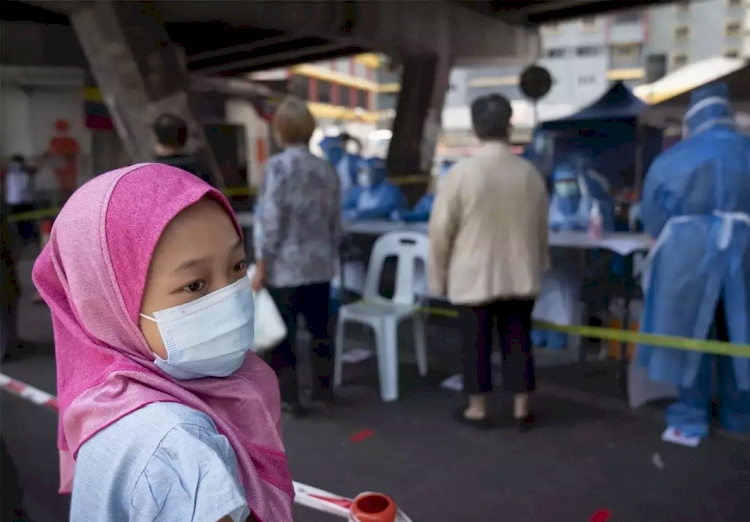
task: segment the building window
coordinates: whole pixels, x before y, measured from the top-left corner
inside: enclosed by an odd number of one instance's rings
[[[676,2],[675,9],[677,14],[680,15],[689,14],[690,10],[690,2],[688,1],[678,1],[680,2]]]
[[[339,85],[339,105],[345,107],[351,107],[351,90],[349,86]]]
[[[306,77],[296,75],[291,77],[290,81],[289,90],[290,94],[294,95],[294,96],[303,100],[308,100],[310,93],[310,79]]]
[[[726,0],[726,3],[727,7],[732,8],[737,8],[742,7],[743,0]]]
[[[733,20],[728,22],[725,24],[724,33],[725,37],[730,38],[737,38],[741,37],[742,31],[742,26],[740,21]]]
[[[690,37],[690,30],[688,26],[683,25],[677,27],[674,29],[673,38],[676,43],[683,43],[688,41]]]
[[[560,58],[565,57],[566,53],[566,49],[562,48],[554,48],[546,50],[546,54],[547,58]]]
[[[581,19],[581,26],[584,31],[593,31],[597,29],[597,21],[596,17],[585,17]]]
[[[631,44],[629,45],[614,45],[612,49],[613,49],[613,55],[618,58],[631,58],[635,57],[638,53],[639,47],[637,44]]]
[[[725,49],[722,55],[726,58],[733,59],[737,59],[741,57],[741,53],[739,49],[733,49]]]
[[[578,77],[578,83],[580,86],[591,85],[595,84],[597,78],[593,75],[582,75]]]
[[[542,28],[542,32],[546,33],[547,34],[551,34],[558,33],[560,30],[560,24],[558,23],[548,23],[550,24],[543,25]]]
[[[364,90],[357,90],[357,95],[356,106],[363,109],[368,109],[368,98],[369,100],[368,92]]]
[[[335,70],[341,73],[350,74],[350,60],[345,58],[336,60],[335,65]]]
[[[331,103],[331,92],[332,90],[330,82],[321,80],[318,80],[317,85],[318,88],[317,99],[318,102],[327,104]]]
[[[672,68],[678,68],[683,67],[689,63],[689,58],[687,53],[678,53],[673,55],[672,60]]]
[[[626,24],[639,23],[642,19],[642,13],[637,10],[632,10],[619,13],[614,15],[613,20],[615,24]]]
[[[366,67],[364,64],[359,61],[354,60],[354,75],[358,78],[366,78],[367,74]]]
[[[580,57],[595,56],[599,54],[601,49],[595,46],[584,46],[576,48],[576,54]]]

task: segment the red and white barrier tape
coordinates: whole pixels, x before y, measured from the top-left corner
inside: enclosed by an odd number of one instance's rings
[[[344,518],[349,518],[352,499],[344,497],[294,481],[295,503],[320,511]],[[12,394],[53,411],[58,412],[57,397],[0,373],[0,388]],[[399,511],[395,522],[412,522],[408,517]]]

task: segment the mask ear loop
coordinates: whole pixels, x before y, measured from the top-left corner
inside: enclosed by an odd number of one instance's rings
[[[139,313],[139,316],[150,321],[155,322],[153,323],[158,323],[158,321],[154,318],[149,316],[142,313]]]

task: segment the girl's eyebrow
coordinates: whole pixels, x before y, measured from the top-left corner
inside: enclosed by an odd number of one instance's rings
[[[179,275],[203,263],[209,259],[207,256],[202,258],[190,259],[183,262],[179,265],[172,271],[173,275]],[[238,239],[234,245],[232,246],[232,250],[236,250],[240,248],[244,249],[244,245],[242,240]]]
[[[184,272],[194,268],[209,258],[204,257],[204,258],[193,259],[184,261],[177,267],[173,271],[173,275],[179,275]]]

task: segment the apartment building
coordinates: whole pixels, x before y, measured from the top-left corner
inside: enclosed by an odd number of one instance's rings
[[[480,68],[458,68],[451,72],[451,89],[446,100],[446,108],[443,114],[443,123],[449,133],[456,137],[461,129],[470,128],[468,108],[477,97],[494,92],[503,94],[510,99],[514,107],[514,125],[517,129],[515,139],[522,142],[538,119],[545,120],[563,117],[593,102],[607,90],[613,81],[620,80],[633,87],[646,79],[643,54],[649,35],[649,12],[642,10],[628,10],[609,15],[585,18],[548,25],[542,28],[542,56],[538,63],[550,71],[554,82],[551,90],[540,102],[536,108],[522,95],[518,86],[521,69],[492,67]]]
[[[397,80],[390,77],[385,69],[386,62],[381,56],[373,54],[363,54],[354,56],[249,74],[249,79],[266,83],[279,92],[287,92],[307,101],[310,109],[322,129],[333,126],[344,128],[353,135],[363,138],[370,132],[382,127],[393,115],[399,86]]]
[[[750,58],[750,0],[699,0],[688,2],[678,2],[674,4],[650,8],[650,18],[649,39],[645,48],[646,57],[654,61],[662,61],[665,65],[668,73],[685,65],[712,57],[721,56],[729,58]]]

